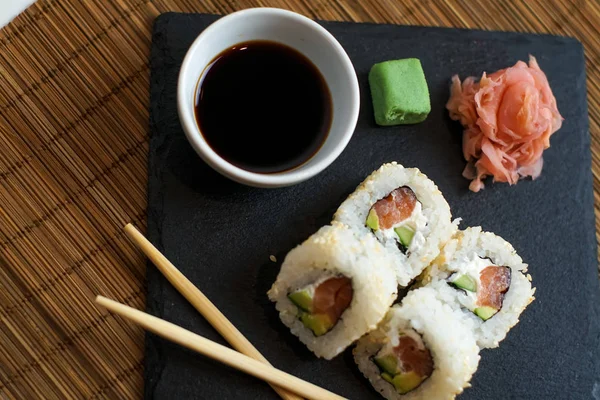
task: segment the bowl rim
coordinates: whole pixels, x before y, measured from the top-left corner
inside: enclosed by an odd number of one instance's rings
[[[218,172],[227,177],[242,184],[258,187],[280,187],[293,185],[311,178],[326,169],[343,151],[349,142],[354,132],[357,123],[360,105],[360,97],[358,79],[353,65],[345,50],[329,31],[311,19],[295,12],[276,8],[260,7],[242,10],[224,16],[211,24],[199,34],[186,53],[178,76],[177,89],[177,105],[179,118],[187,139],[199,156],[210,166]],[[298,167],[284,171],[266,174],[247,171],[230,163],[215,152],[208,144],[201,133],[196,121],[192,98],[188,99],[189,87],[184,84],[190,80],[190,67],[202,43],[209,34],[241,18],[251,18],[260,15],[267,15],[274,18],[290,18],[321,35],[335,50],[335,54],[346,72],[350,77],[351,107],[346,118],[342,120],[340,129],[342,133],[328,153],[318,161],[313,161],[314,157],[322,151],[322,146],[313,156]],[[199,77],[194,76],[194,87]]]

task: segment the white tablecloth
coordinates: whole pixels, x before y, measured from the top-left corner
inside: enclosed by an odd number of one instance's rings
[[[0,29],[7,24],[30,5],[34,3],[37,0],[0,0]]]

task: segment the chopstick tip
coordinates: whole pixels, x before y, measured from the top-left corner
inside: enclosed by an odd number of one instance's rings
[[[100,305],[104,306],[104,305],[108,299],[106,297],[99,295],[97,295],[95,299],[95,303]]]

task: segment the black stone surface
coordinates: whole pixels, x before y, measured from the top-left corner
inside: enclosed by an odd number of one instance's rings
[[[317,359],[283,327],[265,294],[278,273],[280,262],[289,250],[329,221],[335,209],[363,178],[383,163],[394,160],[419,168],[438,184],[453,209],[453,215],[463,217],[463,226],[480,225],[510,241],[529,265],[537,290],[536,299],[498,349],[483,351],[479,369],[461,399],[600,399],[599,300],[591,167],[583,49],[579,42],[570,38],[480,31],[328,22],[322,24],[344,45],[359,75],[362,105],[357,129],[347,149],[326,171],[311,180],[289,188],[270,190],[248,188],[224,179],[202,162],[186,141],[176,113],[176,82],[182,58],[192,41],[217,16],[164,14],[155,23],[151,61],[151,138],[149,164],[148,236],[188,276],[272,363],[282,369],[352,399],[379,398],[355,367],[349,350],[330,362]],[[513,187],[503,184],[490,185],[478,194],[468,192],[468,181],[462,178],[461,127],[448,119],[445,108],[451,74],[476,75],[513,65],[518,60],[526,60],[529,53],[535,55],[549,79],[565,122],[552,138],[541,177],[535,181],[526,180]],[[266,384],[148,334],[146,361],[146,399],[277,399],[275,394]],[[431,93],[432,111],[426,122],[412,126],[381,128],[374,123],[366,75],[375,62],[415,56],[421,60]],[[148,311],[218,342],[225,342],[151,265],[148,269]],[[277,263],[269,261],[270,254],[277,256]]]

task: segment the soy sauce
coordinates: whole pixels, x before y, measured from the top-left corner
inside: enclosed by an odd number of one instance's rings
[[[317,152],[326,138],[332,122],[332,103],[330,91],[321,73],[309,59],[293,48],[272,41],[249,41],[237,45],[220,53],[205,70],[199,80],[196,101],[196,119],[202,134],[212,149],[225,160],[245,170],[260,173],[274,173],[288,170],[303,164]]]

